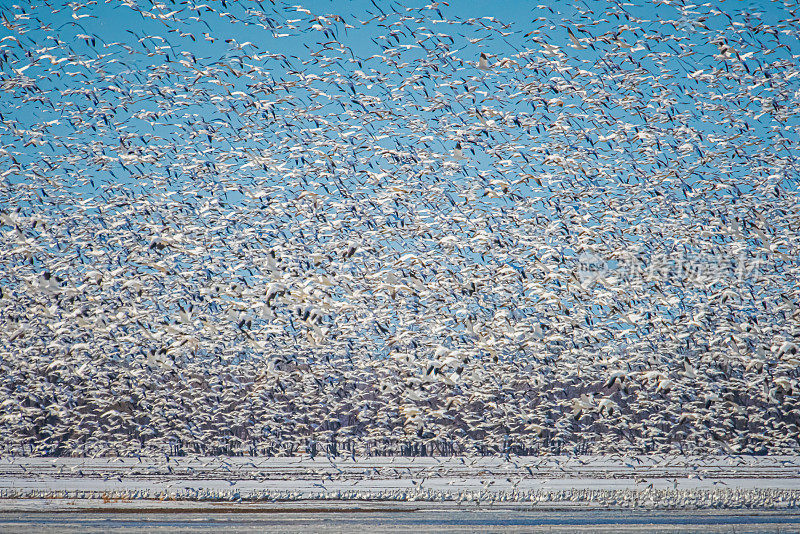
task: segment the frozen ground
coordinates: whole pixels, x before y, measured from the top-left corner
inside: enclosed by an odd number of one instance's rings
[[[529,506],[495,505],[481,506],[425,503],[391,508],[359,505],[358,512],[348,508],[347,503],[335,502],[334,511],[311,508],[239,504],[212,512],[203,503],[195,503],[195,511],[179,513],[162,510],[128,513],[113,511],[90,513],[75,511],[49,512],[0,512],[0,531],[5,533],[58,532],[98,533],[103,532],[225,532],[229,534],[244,532],[396,532],[537,532],[582,534],[595,533],[679,533],[700,532],[707,534],[726,532],[751,533],[779,532],[783,533],[800,531],[800,516],[792,513],[768,511],[656,511],[624,510],[540,510]]]
[[[309,503],[325,508],[325,502],[384,503],[393,508],[405,503],[525,503],[542,508],[589,508],[593,507],[687,509],[800,509],[800,457],[647,456],[629,457],[606,457],[366,458],[253,458],[249,457],[211,458],[0,458],[0,510],[54,510],[88,508],[197,507],[195,501],[235,503]]]
[[[101,532],[249,532],[253,531],[316,532],[368,531],[373,532],[466,532],[470,531],[604,533],[612,532],[717,533],[800,532],[800,457],[683,457],[645,456],[638,457],[382,458],[112,458],[0,458],[0,533],[28,533],[33,531],[94,533]]]

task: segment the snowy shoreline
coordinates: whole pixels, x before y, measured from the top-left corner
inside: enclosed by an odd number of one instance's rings
[[[254,458],[250,457],[108,458],[48,458],[8,457],[0,460],[0,511],[109,511],[123,513],[127,510],[202,511],[243,506],[243,511],[260,512],[252,507],[303,506],[307,509],[338,510],[347,502],[346,509],[358,511],[362,506],[386,506],[393,511],[404,505],[494,505],[511,504],[548,508],[748,509],[759,510],[800,510],[800,458],[791,456],[750,457],[720,456],[641,456],[635,457],[589,456],[585,457],[487,457],[407,458],[403,457],[331,458],[320,457]]]

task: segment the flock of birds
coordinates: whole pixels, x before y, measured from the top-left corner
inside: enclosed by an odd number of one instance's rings
[[[21,455],[448,455],[625,452],[762,454],[796,452],[800,444],[800,208],[797,170],[800,82],[797,10],[775,1],[762,12],[738,2],[733,8],[671,0],[635,5],[615,1],[529,6],[503,17],[467,16],[454,4],[353,3],[344,14],[280,1],[113,0],[66,3],[18,0],[0,9],[0,453]]]
[[[69,490],[34,490],[6,489],[0,490],[0,499],[45,499],[51,510],[62,502],[75,501],[87,502],[96,501],[95,511],[102,503],[110,508],[139,510],[125,505],[152,500],[159,503],[161,512],[198,513],[198,508],[185,505],[186,501],[248,503],[248,511],[255,514],[264,511],[275,513],[274,503],[279,503],[336,501],[336,512],[341,513],[346,503],[355,501],[363,507],[366,502],[427,502],[482,506],[506,503],[527,503],[558,510],[562,509],[574,511],[579,506],[604,509],[691,510],[732,510],[736,509],[794,511],[800,508],[800,495],[797,490],[771,488],[747,489],[742,488],[694,489],[681,490],[645,488],[606,489],[516,490],[435,490],[420,488],[377,490],[344,489],[331,491],[321,490],[314,492],[283,490],[258,490],[247,492],[234,489],[202,489],[183,488],[174,490],[134,490],[118,489],[103,491]],[[253,507],[258,503],[270,503],[273,507],[262,509]],[[168,507],[165,503],[179,503]],[[227,511],[216,507],[217,512]],[[365,511],[364,507],[355,511]],[[65,508],[71,512],[76,509]]]

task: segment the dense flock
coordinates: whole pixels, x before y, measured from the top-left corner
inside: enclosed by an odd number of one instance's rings
[[[797,161],[800,76],[797,12],[793,5],[732,3],[695,5],[675,0],[630,4],[610,1],[473,7],[474,14],[454,3],[328,3],[112,0],[68,3],[19,0],[0,9],[0,453],[31,455],[446,455],[646,452],[759,454],[797,452],[800,441],[800,238]]]

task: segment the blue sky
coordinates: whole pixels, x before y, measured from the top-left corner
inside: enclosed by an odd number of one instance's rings
[[[36,24],[20,38],[44,47],[54,35],[74,52],[90,58],[103,50],[99,44],[119,42],[134,49],[135,55],[119,55],[119,46],[104,67],[109,74],[117,73],[123,81],[134,71],[165,64],[165,60],[188,60],[197,65],[234,61],[242,54],[285,55],[286,59],[264,56],[260,62],[265,80],[281,80],[291,68],[308,73],[324,71],[314,62],[308,63],[310,51],[330,39],[320,31],[285,28],[285,20],[299,20],[293,24],[302,29],[311,16],[291,7],[278,9],[260,22],[264,26],[284,24],[282,29],[271,31],[253,24],[232,23],[221,14],[227,9],[239,16],[249,4],[230,4],[227,8],[218,2],[209,2],[217,12],[202,11],[199,17],[179,4],[165,3],[163,9],[151,11],[161,14],[184,8],[172,17],[181,22],[170,26],[159,20],[147,19],[123,5],[113,2],[80,8],[75,19],[71,8],[65,7],[57,12],[41,5],[21,7],[52,27],[56,32],[37,31]],[[711,30],[725,21],[725,15],[709,16],[707,7],[681,16],[673,7],[661,6],[656,10],[623,4],[618,7],[603,2],[589,5],[599,14],[605,9],[607,14],[594,20],[607,20],[586,28],[585,34],[576,25],[589,22],[592,16],[580,16],[574,9],[560,5],[561,12],[539,4],[510,2],[488,5],[482,2],[454,2],[440,6],[450,21],[477,20],[471,25],[439,23],[436,10],[422,10],[420,22],[408,24],[452,37],[452,43],[446,38],[453,60],[448,67],[455,76],[475,78],[476,90],[492,93],[496,88],[496,82],[508,78],[508,71],[490,73],[483,76],[470,65],[482,51],[497,60],[526,51],[539,52],[542,43],[559,46],[567,52],[564,65],[601,74],[606,62],[598,50],[570,48],[567,26],[591,45],[591,36],[621,27],[617,12],[624,10],[653,22],[641,26],[666,35],[676,32],[658,20],[678,20],[696,54],[687,60],[672,59],[664,65],[670,75],[684,76],[689,72],[718,67],[713,57],[717,48],[691,28],[698,18]],[[388,32],[374,20],[366,25],[358,23],[379,10],[369,2],[344,3],[313,2],[302,6],[316,15],[338,14],[355,28],[347,29],[334,22],[330,28],[349,51],[329,54],[344,59],[333,68],[348,77],[355,70],[368,70],[376,67],[375,62],[363,61],[361,69],[347,57],[364,60],[382,51],[385,41],[376,39]],[[718,6],[732,17],[745,20],[741,12],[749,12],[766,24],[774,24],[788,16],[779,3],[726,2]],[[22,123],[45,123],[58,118],[60,112],[33,102],[5,112]],[[44,89],[70,87],[71,80],[62,75],[59,79],[42,80],[39,86]],[[688,119],[692,127],[711,132],[716,126],[707,123],[696,112]],[[147,133],[149,126],[132,120],[125,127],[132,133]],[[415,45],[406,30],[388,45]],[[613,115],[609,110],[611,116],[639,125],[643,120],[641,116],[626,114]],[[655,50],[673,54],[674,44],[659,47],[656,40],[644,41]],[[411,60],[421,58],[420,49],[401,49],[403,58]],[[231,89],[247,89],[246,80],[230,79]],[[105,82],[89,69],[85,74],[90,82],[101,85]],[[754,43],[736,43],[737,36],[728,36],[743,52]],[[93,46],[76,35],[86,35],[95,39]],[[137,104],[139,111],[147,111],[150,101]],[[27,73],[43,72],[43,68],[34,64]],[[23,10],[6,7],[7,15],[18,14]],[[626,42],[637,42],[637,36],[629,31]],[[684,101],[676,103],[679,109],[692,99],[684,94]],[[786,42],[796,51],[796,39],[785,38]],[[236,43],[249,43],[245,50],[236,50]],[[414,71],[410,68],[401,71],[397,79]],[[505,105],[502,111],[515,112],[514,106]],[[562,95],[567,101],[577,102],[574,96]],[[4,28],[1,35],[10,37],[13,33]],[[197,106],[196,110],[208,113],[208,107]],[[762,122],[753,124],[754,128],[766,127]],[[14,68],[24,68],[25,58]],[[553,73],[542,72],[543,79]],[[206,32],[214,42],[202,36]],[[430,87],[430,79],[421,81]],[[31,148],[21,147],[26,154]]]
[[[600,220],[604,205],[561,198],[551,193],[579,185],[609,196],[654,174],[665,195],[684,200],[697,180],[732,180],[744,193],[756,177],[782,172],[785,187],[793,188],[797,177],[793,151],[780,145],[797,146],[797,117],[790,113],[778,121],[763,100],[788,109],[796,104],[800,77],[787,75],[798,52],[795,26],[781,23],[793,17],[780,2],[728,2],[697,6],[604,2],[553,3],[487,2],[414,3],[411,7],[371,2],[237,3],[211,0],[204,5],[138,2],[137,10],[115,0],[73,8],[67,3],[3,3],[2,12],[9,24],[1,28],[4,80],[24,80],[2,92],[4,122],[0,142],[13,158],[0,163],[6,181],[17,184],[60,179],[71,194],[91,198],[122,187],[146,195],[166,187],[180,198],[218,196],[236,205],[249,192],[278,187],[290,196],[308,190],[344,198],[375,193],[368,176],[384,173],[418,191],[439,186],[443,195],[419,198],[418,209],[458,215],[460,194],[477,182],[485,188],[479,203],[500,227],[506,223],[502,209],[518,209],[501,190],[507,182],[534,214],[559,217],[562,204]],[[10,187],[0,194],[0,203],[14,206],[30,202],[30,192]],[[480,52],[488,54],[493,68],[486,73],[475,68]],[[460,142],[467,158],[454,162],[451,154]],[[720,59],[724,42],[739,55]],[[385,114],[370,123],[363,120],[374,109]],[[670,178],[668,168],[680,168],[680,176]],[[564,169],[563,157],[578,162]],[[23,87],[27,76],[38,89]],[[267,158],[248,166],[248,158]],[[569,30],[582,44],[573,45]]]

